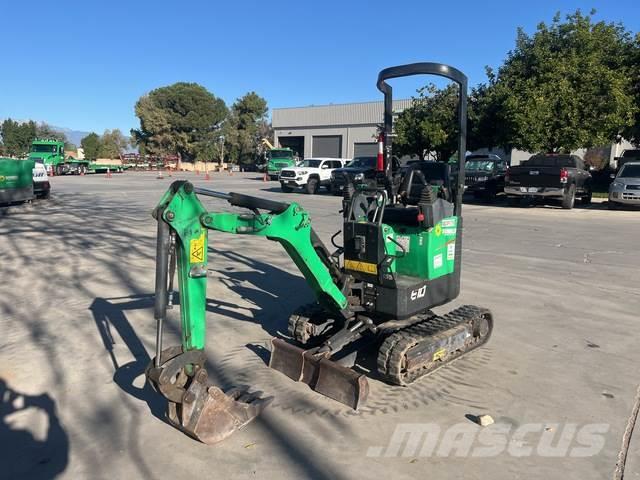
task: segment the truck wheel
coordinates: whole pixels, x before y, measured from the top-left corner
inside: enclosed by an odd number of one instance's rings
[[[591,189],[589,189],[586,195],[584,195],[581,199],[583,205],[590,205],[592,201],[592,193]]]
[[[293,189],[291,187],[287,186],[283,183],[281,181],[281,188],[282,192],[287,193],[289,193],[293,191]]]
[[[310,178],[307,183],[306,187],[307,193],[311,194],[315,194],[317,192],[318,188],[318,180],[315,178]]]
[[[483,197],[483,201],[487,203],[494,203],[496,198],[497,194],[496,188],[493,186],[489,186],[485,191]]]
[[[63,175],[63,169],[61,165],[57,165],[55,168],[55,172],[56,176],[60,176]]]
[[[572,184],[566,192],[564,193],[562,201],[562,208],[565,209],[572,209],[575,203],[575,197],[576,189],[575,185]]]

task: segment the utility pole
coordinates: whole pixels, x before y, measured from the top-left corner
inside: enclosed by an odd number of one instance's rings
[[[222,166],[224,161],[224,143],[225,139],[224,135],[220,135],[218,138],[220,145],[220,150],[221,154],[220,161],[220,170],[222,170]]]

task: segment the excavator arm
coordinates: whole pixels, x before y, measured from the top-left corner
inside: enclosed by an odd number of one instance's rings
[[[177,264],[179,287],[181,294],[182,345],[185,350],[204,349],[208,230],[212,230],[234,234],[261,236],[280,243],[303,275],[317,299],[324,307],[338,315],[347,315],[347,299],[340,287],[342,274],[337,266],[331,262],[330,257],[312,229],[308,212],[295,203],[288,204],[235,193],[225,193],[195,188],[189,183],[176,182],[156,210],[159,222],[166,222],[175,239],[169,241],[174,245]],[[207,212],[195,193],[227,200],[232,205],[246,208],[250,211],[245,214],[218,212]],[[259,213],[260,208],[269,213]]]
[[[327,310],[345,318],[349,316],[348,301],[342,289],[344,285],[341,272],[313,230],[308,212],[295,203],[288,204],[235,193],[224,193],[194,187],[190,182],[176,181],[167,191],[153,213],[158,223],[156,276],[155,316],[157,323],[156,356],[146,372],[151,385],[169,400],[169,419],[180,429],[206,443],[214,443],[223,439],[256,417],[268,402],[255,394],[234,391],[226,394],[216,387],[206,384],[205,355],[207,262],[208,258],[208,231],[212,230],[234,234],[260,236],[280,243],[306,279],[317,299]],[[176,268],[180,293],[181,346],[162,349],[162,334],[167,308],[171,308],[173,301],[173,276]],[[199,200],[198,195],[208,196],[226,200],[230,205],[247,208],[247,213],[208,212]]]

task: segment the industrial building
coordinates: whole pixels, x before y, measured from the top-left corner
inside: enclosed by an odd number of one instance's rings
[[[301,157],[351,158],[364,155],[375,155],[377,151],[376,138],[377,126],[383,121],[383,101],[371,102],[273,109],[272,117],[275,145],[279,147],[289,147]],[[393,108],[396,115],[411,105],[411,99],[394,101]]]
[[[376,135],[378,125],[383,121],[383,101],[370,102],[286,108],[275,108],[272,112],[272,125],[274,132],[275,147],[290,147],[300,158],[311,157],[350,158],[358,156],[376,155],[377,151]],[[615,167],[615,159],[624,149],[633,147],[625,139],[618,142],[598,148],[577,150],[572,152],[584,158],[589,164],[603,166],[607,164]],[[532,153],[515,149],[504,150],[500,148],[483,148],[472,153],[495,153],[512,165],[517,165],[530,157]],[[411,99],[394,100],[393,109],[396,115],[411,105]]]

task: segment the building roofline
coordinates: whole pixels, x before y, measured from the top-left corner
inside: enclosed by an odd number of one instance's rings
[[[379,103],[383,103],[384,100],[373,100],[371,101],[353,102],[335,103],[316,105],[313,104],[294,107],[286,107],[272,108],[271,111],[280,110],[288,110],[306,108],[313,108],[332,107],[337,106],[358,105]],[[409,98],[407,99],[394,99],[393,102],[409,101],[413,99]]]

